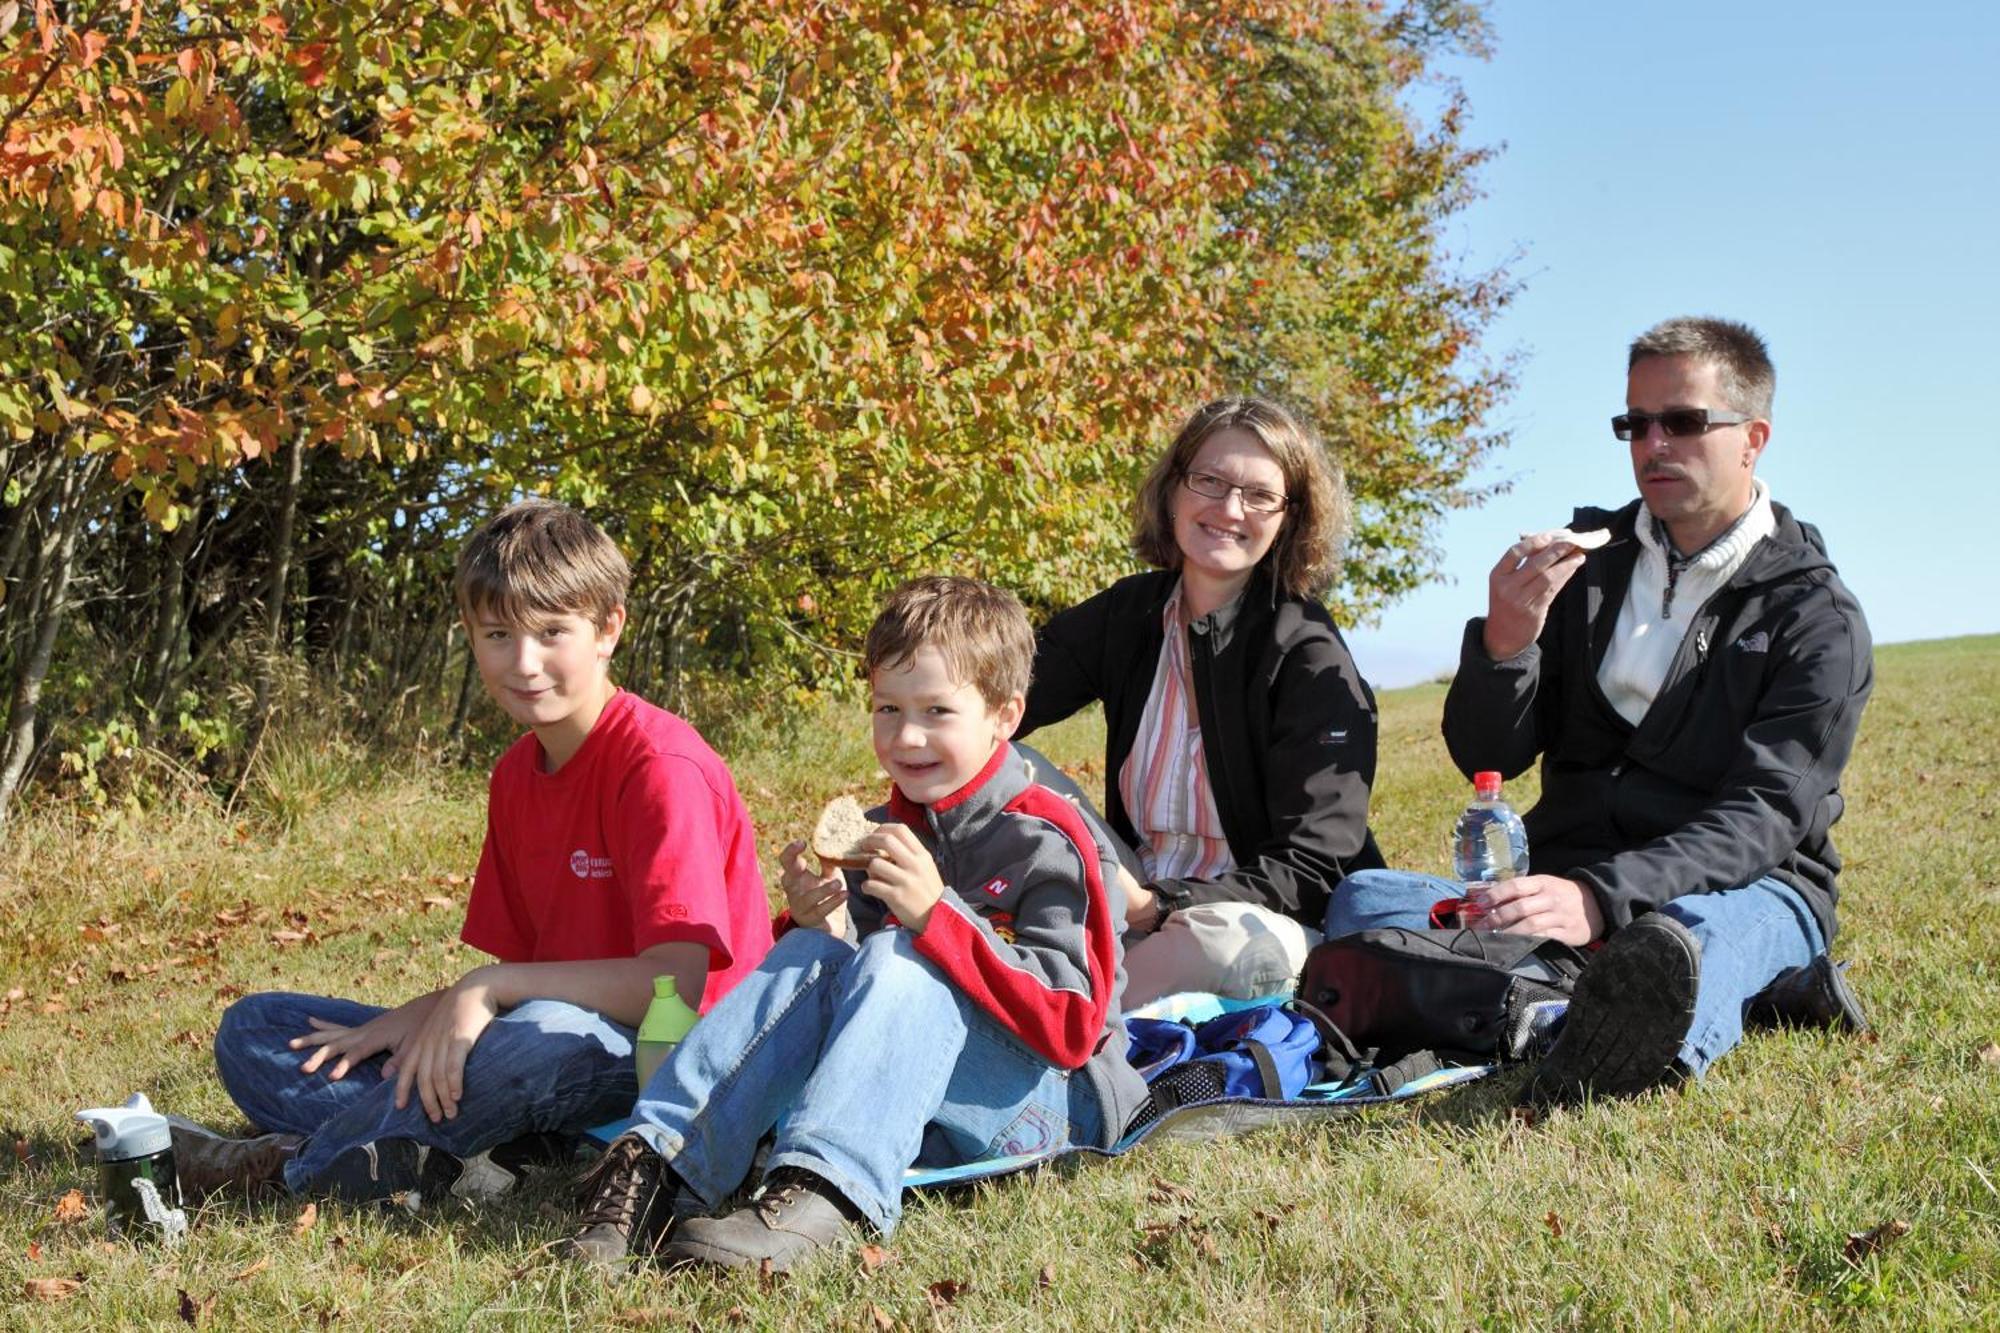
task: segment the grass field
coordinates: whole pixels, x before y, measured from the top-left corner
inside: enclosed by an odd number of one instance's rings
[[[1754,1038],[1697,1087],[1525,1122],[1509,1112],[1519,1075],[1346,1121],[1204,1145],[1153,1145],[1118,1161],[916,1200],[879,1264],[844,1255],[782,1282],[646,1274],[615,1288],[551,1256],[569,1226],[569,1194],[553,1180],[481,1212],[453,1205],[416,1216],[292,1203],[210,1205],[177,1252],[106,1242],[88,1139],[69,1112],[145,1090],[164,1108],[236,1126],[207,1049],[220,1008],[241,992],[285,986],[391,1003],[460,975],[475,958],[455,942],[484,813],[476,775],[423,773],[342,778],[355,767],[300,761],[229,819],[205,804],[108,823],[37,811],[14,828],[0,860],[0,1118],[14,1149],[0,1157],[0,1326],[93,1329],[148,1325],[263,1328],[1164,1328],[2000,1326],[2000,636],[1880,649],[1878,686],[1849,775],[1840,941],[1879,1030],[1869,1041],[1796,1033]],[[833,789],[875,786],[858,708],[734,735],[728,748],[769,858]],[[1436,735],[1441,686],[1385,695],[1377,831],[1392,863],[1442,870],[1446,828],[1465,795]],[[1099,737],[1082,721],[1040,741],[1097,787]]]

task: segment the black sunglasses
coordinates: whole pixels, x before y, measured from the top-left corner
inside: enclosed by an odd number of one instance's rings
[[[1671,408],[1659,413],[1633,411],[1616,415],[1610,420],[1614,434],[1620,441],[1643,440],[1652,424],[1657,422],[1668,439],[1701,435],[1718,427],[1745,424],[1755,418],[1743,415],[1712,412],[1705,408]]]

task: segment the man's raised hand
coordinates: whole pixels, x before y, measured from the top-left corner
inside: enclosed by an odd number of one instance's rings
[[[1553,533],[1542,533],[1524,537],[1509,547],[1489,575],[1489,607],[1482,639],[1488,657],[1497,662],[1517,656],[1538,638],[1555,597],[1583,565],[1584,551]]]

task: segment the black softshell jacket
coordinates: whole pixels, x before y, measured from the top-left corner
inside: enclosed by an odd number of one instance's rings
[[[1558,595],[1539,640],[1514,658],[1495,663],[1483,650],[1483,617],[1469,622],[1442,726],[1452,758],[1467,775],[1486,768],[1514,777],[1542,756],[1542,797],[1525,817],[1533,871],[1572,877],[1593,889],[1611,931],[1679,895],[1729,889],[1771,874],[1800,890],[1831,942],[1839,860],[1828,831],[1844,810],[1839,784],[1873,680],[1871,638],[1860,609],[1828,560],[1819,533],[1774,503],[1775,529],[1696,613],[1651,707],[1636,728],[1622,718],[1596,680],[1641,549],[1633,530],[1642,508],[1637,500],[1620,510],[1578,509],[1573,530],[1610,529],[1612,537]]]
[[[1376,765],[1377,719],[1375,700],[1323,605],[1279,594],[1260,570],[1247,587],[1234,622],[1224,629],[1205,617],[1188,628],[1188,649],[1206,764],[1217,811],[1238,868],[1215,878],[1157,881],[1163,912],[1214,901],[1250,901],[1319,929],[1329,893],[1345,874],[1384,864],[1368,826],[1368,801]],[[1021,737],[1101,699],[1107,724],[1105,812],[1112,829],[1130,845],[1139,842],[1119,789],[1118,775],[1134,743],[1164,643],[1163,612],[1179,574],[1157,571],[1127,577],[1082,603],[1059,613],[1041,630]]]

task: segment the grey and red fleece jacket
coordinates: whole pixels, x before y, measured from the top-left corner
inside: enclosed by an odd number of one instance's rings
[[[1075,806],[1030,779],[1028,763],[1004,742],[977,776],[957,791],[925,807],[892,788],[888,805],[869,813],[877,821],[897,820],[911,827],[935,859],[946,888],[914,944],[949,980],[1026,1046],[1059,1068],[1080,1071],[1092,1081],[1102,1109],[1108,1147],[1147,1095],[1145,1085],[1126,1060],[1127,1034],[1119,1013],[1124,982],[1119,927],[1107,894],[1099,851]],[[849,898],[849,917],[858,935],[868,934],[892,922],[881,902],[857,891]],[[858,888],[860,877],[850,872],[850,888]]]

